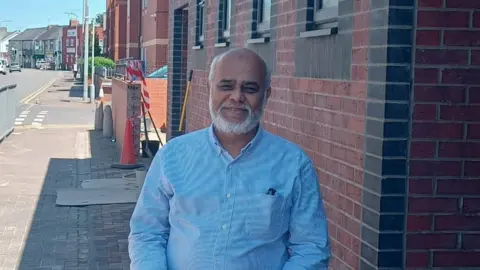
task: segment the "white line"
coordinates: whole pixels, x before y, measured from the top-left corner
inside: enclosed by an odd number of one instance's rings
[[[22,114],[27,114],[31,111],[24,111],[22,112],[20,113]]]
[[[34,121],[35,122],[41,122],[45,120],[43,119],[35,118]]]
[[[39,114],[43,114],[44,115],[48,113],[48,111],[42,111],[40,112],[39,113]]]
[[[20,118],[16,118],[15,121],[23,121],[26,119],[24,118],[18,117]]]
[[[23,118],[25,118],[29,115],[24,114],[20,114],[18,117]]]
[[[40,118],[44,118],[47,116],[45,115],[38,115],[35,117]]]
[[[22,125],[24,123],[22,122],[15,122],[15,125]]]

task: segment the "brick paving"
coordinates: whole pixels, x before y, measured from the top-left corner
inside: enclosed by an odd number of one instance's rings
[[[57,188],[68,187],[78,187],[81,180],[92,178],[112,178],[122,176],[125,172],[108,168],[117,156],[113,142],[101,137],[101,133],[77,128],[55,129],[18,129],[0,145],[0,270],[15,269],[27,270],[34,269],[73,269],[77,270],[84,269],[128,269],[127,237],[129,230],[128,222],[134,207],[134,204],[124,204],[78,207],[56,207],[55,202]],[[90,142],[83,142],[83,149],[79,149],[79,138],[90,138]],[[91,148],[91,156],[83,156],[89,153]]]

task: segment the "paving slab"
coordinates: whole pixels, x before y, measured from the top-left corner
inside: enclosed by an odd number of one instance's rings
[[[18,129],[6,140],[0,144],[0,269],[70,269],[74,270],[87,269],[92,270],[129,269],[127,238],[129,231],[129,220],[135,204],[118,204],[77,207],[58,207],[55,204],[57,188],[75,188],[80,186],[82,180],[103,178],[118,178],[129,172],[110,168],[110,164],[115,162],[118,156],[114,143],[102,137],[101,132],[91,131],[81,128],[67,128]]]

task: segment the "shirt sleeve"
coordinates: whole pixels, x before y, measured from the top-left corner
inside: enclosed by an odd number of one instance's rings
[[[295,270],[301,269],[316,270],[327,270],[331,254],[328,235],[327,221],[320,192],[317,175],[311,161],[309,161],[302,169],[300,174],[295,183],[293,194],[293,203],[291,211],[291,220],[289,226],[289,230],[290,236],[288,246],[291,255],[289,259],[285,264],[283,270]]]
[[[130,269],[135,270],[167,270],[166,248],[170,230],[169,219],[169,201],[172,196],[172,190],[163,172],[163,161],[164,149],[161,149],[154,158],[148,172],[141,192],[132,216],[130,222],[129,247],[129,254],[131,262]]]

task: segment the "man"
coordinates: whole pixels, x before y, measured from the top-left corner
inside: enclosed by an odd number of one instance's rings
[[[77,63],[74,63],[73,67],[73,71],[74,79],[78,78],[77,77],[78,69],[77,71],[78,67],[77,69]]]
[[[130,223],[129,250],[132,270],[202,269],[241,270],[270,269],[274,270],[327,269],[330,253],[326,219],[320,194],[316,173],[311,161],[297,146],[262,129],[260,120],[271,92],[269,75],[265,62],[255,53],[247,49],[233,49],[215,58],[212,63],[208,83],[210,94],[209,106],[213,125],[206,129],[190,133],[172,140],[159,150],[151,166]]]

